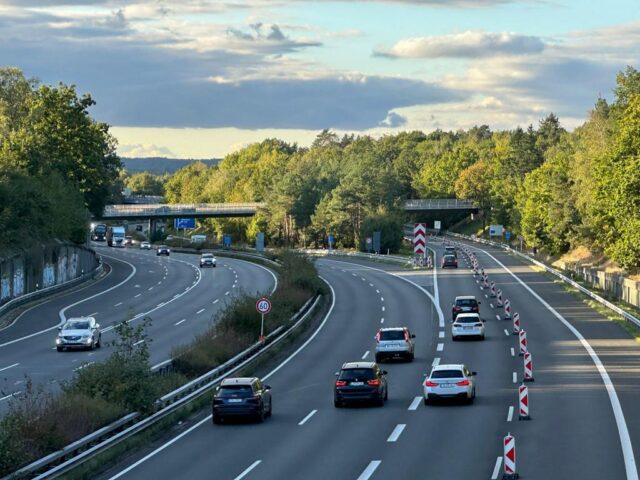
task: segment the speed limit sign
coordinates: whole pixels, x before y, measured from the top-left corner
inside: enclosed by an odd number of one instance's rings
[[[266,298],[260,298],[256,303],[256,310],[263,315],[268,313],[271,309],[271,302]]]

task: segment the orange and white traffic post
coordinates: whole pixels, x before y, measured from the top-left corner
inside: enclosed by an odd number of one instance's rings
[[[515,438],[509,433],[503,438],[503,480],[513,480],[519,478],[516,468],[516,461]]]
[[[522,383],[519,388],[519,420],[530,420],[529,408],[529,404],[528,387]]]
[[[524,356],[524,354],[528,352],[527,343],[527,338],[526,331],[522,328],[519,332],[519,354],[520,356]]]
[[[486,288],[488,289],[489,287],[488,275],[487,274],[483,274],[483,289]]]
[[[495,281],[494,283],[492,280],[490,287],[490,297],[495,298],[497,294],[496,291]]]
[[[523,381],[526,382],[533,382],[534,380],[533,374],[532,357],[531,353],[527,352],[525,353],[524,354],[524,376]]]
[[[520,323],[520,316],[518,312],[514,312],[512,319],[513,323],[513,333],[514,335],[518,335],[520,331],[521,326]]]
[[[504,317],[506,320],[511,319],[511,307],[510,300],[508,299],[505,300],[504,311]]]
[[[503,306],[503,302],[502,293],[501,289],[498,289],[497,292],[497,298],[496,307],[498,308],[502,308]]]

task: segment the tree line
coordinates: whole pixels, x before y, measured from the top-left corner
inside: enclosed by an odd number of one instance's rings
[[[118,193],[118,172],[121,167],[116,151],[116,140],[110,135],[108,126],[91,118],[89,110],[95,103],[90,95],[78,95],[74,87],[60,83],[56,86],[45,85],[35,79],[28,79],[18,68],[0,68],[0,248],[29,245],[34,242],[58,239],[80,243],[85,242],[90,213],[100,214],[108,200]]]
[[[550,114],[535,126],[504,131],[492,131],[486,124],[463,131],[404,132],[375,139],[368,136],[339,135],[327,130],[320,133],[308,149],[273,138],[254,144],[228,155],[216,166],[210,167],[196,163],[180,170],[164,180],[165,196],[169,202],[231,202],[264,201],[268,206],[252,219],[207,220],[218,233],[231,233],[241,238],[252,239],[259,230],[265,232],[273,244],[300,245],[321,241],[332,233],[342,246],[363,248],[365,237],[375,230],[383,231],[383,248],[398,248],[402,223],[408,219],[401,206],[406,198],[457,198],[473,200],[479,205],[487,222],[502,224],[515,235],[522,235],[527,244],[557,255],[579,244],[603,251],[622,266],[630,269],[640,267],[640,73],[631,67],[618,74],[612,103],[599,97],[584,123],[572,132],[566,132],[556,115]]]

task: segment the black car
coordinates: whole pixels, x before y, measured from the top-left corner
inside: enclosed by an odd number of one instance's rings
[[[230,378],[224,379],[216,389],[213,397],[212,406],[212,420],[214,424],[219,424],[224,418],[231,417],[252,417],[261,422],[272,414],[272,408],[271,387],[262,383],[259,378],[253,377],[248,378],[243,377],[239,378]]]
[[[457,250],[455,246],[447,246],[446,245],[444,254],[447,255],[453,255],[457,260]]]
[[[334,406],[338,408],[343,406],[347,403],[354,402],[373,402],[379,406],[383,406],[388,397],[388,387],[386,377],[387,372],[383,370],[374,362],[353,362],[343,364],[341,370],[336,373],[337,378],[335,382],[334,391]]]
[[[455,321],[458,314],[463,313],[480,313],[480,309],[479,305],[482,304],[473,296],[457,296],[452,307],[452,320]]]
[[[456,257],[453,255],[444,255],[442,261],[442,267],[443,269],[449,267],[456,268],[458,267],[458,263]]]
[[[170,250],[168,246],[164,245],[157,247],[156,255],[158,256],[163,255],[169,256],[170,254]]]

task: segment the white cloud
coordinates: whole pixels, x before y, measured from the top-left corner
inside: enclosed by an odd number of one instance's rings
[[[539,37],[522,35],[510,32],[497,33],[469,31],[458,34],[410,38],[399,41],[389,49],[380,48],[374,51],[375,56],[394,58],[474,58],[539,53],[545,48],[545,44]]]
[[[129,157],[166,157],[175,158],[176,154],[168,148],[164,146],[159,146],[155,144],[123,144],[118,147],[117,151],[120,156]]]

